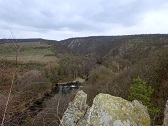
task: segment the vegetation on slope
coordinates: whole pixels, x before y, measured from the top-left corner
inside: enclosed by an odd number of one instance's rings
[[[17,97],[22,101],[26,101],[30,102],[32,97],[36,99],[39,96],[43,95],[52,88],[53,85],[59,82],[66,82],[71,81],[77,77],[80,77],[86,79],[83,89],[88,95],[88,101],[90,105],[93,99],[97,94],[101,92],[110,94],[115,96],[119,96],[127,99],[130,94],[130,87],[133,82],[133,79],[138,76],[145,81],[147,87],[151,86],[154,90],[150,100],[150,104],[156,108],[159,108],[161,112],[156,118],[156,122],[161,125],[162,119],[163,111],[165,103],[168,98],[168,78],[168,35],[158,34],[160,35],[146,35],[124,36],[103,36],[80,38],[73,38],[66,40],[58,42],[53,41],[49,41],[49,46],[43,46],[47,44],[45,43],[42,47],[24,48],[20,53],[24,55],[31,54],[31,55],[40,54],[44,56],[54,56],[58,60],[48,60],[47,62],[43,62],[39,60],[41,62],[22,63],[24,62],[19,63],[20,73],[18,74],[18,78],[20,76],[21,81],[17,81],[18,84],[14,87],[18,92],[21,86],[21,91],[23,92],[28,89],[35,93],[27,97],[27,94],[19,95],[23,97]],[[0,78],[3,83],[1,83],[1,96],[4,98],[5,94],[2,93],[4,90],[8,91],[12,75],[12,71],[15,67],[14,62],[5,61],[1,61],[1,78]],[[24,87],[26,79],[22,79],[32,70],[37,70],[40,72],[36,72],[35,71],[36,75],[32,77],[32,80],[27,89]],[[46,82],[38,85],[33,85],[38,81]],[[40,117],[41,121],[42,115],[46,114],[44,112]],[[36,88],[40,88],[39,92]],[[55,110],[50,110],[50,111],[55,112]],[[52,109],[58,109],[53,107],[52,107]],[[5,52],[3,55],[7,55]],[[51,102],[55,102],[52,99]]]

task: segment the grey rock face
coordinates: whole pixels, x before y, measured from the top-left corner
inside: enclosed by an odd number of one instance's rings
[[[62,124],[65,126],[150,126],[150,118],[146,107],[136,100],[132,102],[130,102],[119,97],[115,97],[108,94],[98,94],[94,99],[93,103],[91,107],[86,106],[86,100],[87,96],[86,95],[83,91],[79,91],[76,96],[73,102],[69,104],[69,106],[65,112],[62,120]],[[78,101],[75,100],[80,100]]]
[[[168,100],[167,100],[165,109],[164,114],[164,126],[168,126]]]
[[[88,107],[86,103],[87,98],[87,94],[86,94],[82,91],[78,91],[78,93],[77,93],[73,102],[69,104],[68,108],[67,109],[64,113],[64,115],[61,121],[61,125],[64,126],[76,126],[76,125],[79,121],[85,114],[85,111],[86,113]]]

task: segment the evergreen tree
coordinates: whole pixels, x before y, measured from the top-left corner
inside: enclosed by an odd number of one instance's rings
[[[152,106],[151,99],[152,93],[153,95],[154,90],[151,86],[147,86],[145,81],[144,81],[138,76],[137,78],[133,79],[133,83],[130,88],[130,92],[131,92],[128,98],[130,100],[132,100],[130,101],[137,99],[135,100],[141,101],[143,105],[147,106],[149,114],[151,115],[151,118],[154,118],[155,114],[159,112],[159,109],[157,109]]]

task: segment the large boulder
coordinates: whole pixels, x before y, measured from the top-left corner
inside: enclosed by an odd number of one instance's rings
[[[150,126],[150,117],[149,115],[146,107],[136,100],[132,102],[130,102],[119,97],[115,97],[108,94],[98,94],[94,99],[93,103],[91,107],[86,106],[86,95],[83,91],[79,91],[76,96],[81,98],[79,99],[75,98],[73,102],[69,104],[68,108],[65,112],[62,120],[62,124],[65,126]],[[85,97],[79,97],[83,95]],[[76,100],[80,100],[81,101],[74,101]],[[76,106],[75,108],[74,110],[74,106]],[[77,102],[78,104],[74,103]]]
[[[76,126],[76,125],[79,121],[81,118],[82,116],[83,118],[86,112],[88,107],[86,103],[87,98],[87,94],[86,94],[82,91],[78,91],[75,97],[73,102],[69,103],[69,105],[67,109],[64,113],[63,117],[61,121],[61,125],[64,126]]]
[[[168,100],[167,100],[165,109],[164,114],[164,126],[168,126]]]

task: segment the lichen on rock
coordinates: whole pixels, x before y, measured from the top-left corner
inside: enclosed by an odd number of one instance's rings
[[[78,91],[75,97],[73,102],[69,103],[69,105],[67,109],[64,113],[64,115],[61,121],[61,125],[66,126],[76,126],[76,125],[80,119],[80,118],[84,116],[86,111],[88,107],[86,103],[87,98],[87,94],[86,94],[82,91]]]
[[[94,98],[93,103],[91,107],[88,107],[88,105],[86,105],[86,100],[87,96],[83,91],[79,91],[76,96],[73,102],[69,104],[69,106],[65,112],[62,120],[62,124],[65,126],[115,126],[150,126],[150,117],[149,115],[146,107],[136,100],[132,102],[130,102],[119,97],[112,96],[108,94],[104,94],[100,93]],[[80,103],[81,105],[82,103],[81,108],[80,107]]]
[[[168,126],[168,100],[167,100],[165,109],[164,114],[164,126]]]

